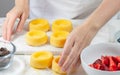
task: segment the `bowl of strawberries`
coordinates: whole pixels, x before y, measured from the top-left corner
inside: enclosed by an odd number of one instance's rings
[[[120,75],[120,44],[110,43],[99,43],[101,44],[97,44],[91,45],[87,47],[82,51],[80,56],[81,60],[81,64],[83,68],[88,75]]]

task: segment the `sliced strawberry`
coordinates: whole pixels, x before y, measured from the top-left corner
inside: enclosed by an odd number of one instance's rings
[[[102,63],[106,66],[108,67],[109,65],[109,58],[106,56],[101,56]]]
[[[88,65],[93,68],[94,68],[94,65],[92,64]]]
[[[101,64],[102,62],[102,60],[101,59],[97,59],[93,64]]]
[[[112,56],[112,58],[116,65],[119,63],[116,57],[114,56]]]
[[[117,66],[115,62],[114,61],[112,56],[110,56],[108,57],[110,61],[109,68],[110,71],[116,71],[117,70]]]
[[[89,65],[91,67],[99,70],[102,69],[101,65],[102,61],[99,59],[97,59],[94,63]]]
[[[103,62],[99,59],[98,59],[90,66],[92,66],[96,69],[99,69],[100,70],[101,65],[99,65]]]
[[[118,66],[118,70],[120,70],[120,63],[118,63],[117,68]]]
[[[105,71],[109,71],[109,67],[103,64],[104,68]]]
[[[115,71],[120,70],[120,56],[101,56],[101,59],[97,59],[94,63],[89,65],[91,67],[99,70],[110,71]]]
[[[94,68],[100,70],[102,69],[100,64],[96,63],[97,64],[93,64]]]
[[[116,56],[116,58],[118,62],[119,64],[120,62],[120,56]]]
[[[93,64],[96,69],[103,70],[109,70],[107,66],[103,64],[101,59],[97,59]]]

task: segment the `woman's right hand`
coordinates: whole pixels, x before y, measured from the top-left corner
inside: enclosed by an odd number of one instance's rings
[[[11,38],[13,31],[14,25],[17,18],[21,19],[19,21],[15,32],[18,31],[16,32],[21,32],[23,28],[25,22],[29,14],[29,7],[25,5],[23,6],[14,6],[14,8],[10,11],[8,12],[6,16],[6,20],[5,20],[3,25],[3,29],[2,32],[3,30],[2,34],[3,38],[8,41],[12,40],[11,39]]]

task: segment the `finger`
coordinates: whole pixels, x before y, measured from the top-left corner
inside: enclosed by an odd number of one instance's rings
[[[67,74],[70,75],[75,72],[77,71],[80,66],[80,65],[79,61],[77,64],[76,62],[76,66],[71,68],[68,72],[67,70]]]
[[[76,64],[73,70],[73,72],[76,71],[77,71],[77,70],[80,66],[81,65],[81,61],[79,60]]]
[[[7,40],[10,41],[11,39],[11,37],[13,29],[14,24],[17,18],[17,16],[10,16],[10,18],[8,22],[7,31]]]
[[[74,68],[79,61],[80,64],[80,55],[79,53],[77,57],[76,55],[76,57],[71,65],[72,65]]]
[[[63,71],[67,71],[70,66],[73,62],[76,57],[77,55],[78,57],[79,52],[78,54],[79,48],[78,44],[75,43],[75,44],[70,53],[68,57],[67,58],[67,59],[63,65],[62,68]]]
[[[19,24],[18,22],[17,32],[21,32],[23,28],[24,24],[26,20],[26,17],[24,13],[21,17]]]
[[[74,38],[70,39],[72,38],[68,38],[66,41],[63,52],[61,55],[61,56],[60,60],[58,64],[60,65],[58,66],[62,66],[70,52],[71,52],[72,47],[74,43]]]
[[[68,73],[72,71],[74,71],[79,67],[80,63],[80,57],[79,56],[75,59],[74,59],[73,63],[72,63],[67,71]]]
[[[75,64],[74,66],[73,64],[74,69],[77,69],[80,65],[81,63],[80,56],[78,60]]]
[[[9,20],[8,16],[4,22],[2,29],[2,35],[5,40],[7,40],[7,25]]]

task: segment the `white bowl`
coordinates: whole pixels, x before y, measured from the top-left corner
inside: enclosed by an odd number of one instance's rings
[[[103,56],[107,55],[112,56],[110,55],[115,56],[120,56],[120,44],[108,43],[101,43],[99,44],[91,45],[84,49],[82,52],[80,58],[81,56],[81,63],[83,68],[88,75],[120,75],[120,71],[112,71],[114,72],[108,71],[104,71],[95,69],[89,66],[91,64],[96,60],[99,58],[101,58],[102,54]]]

